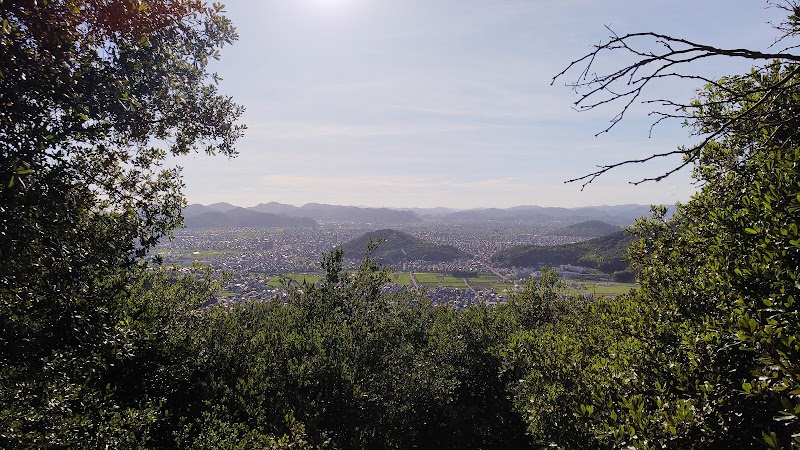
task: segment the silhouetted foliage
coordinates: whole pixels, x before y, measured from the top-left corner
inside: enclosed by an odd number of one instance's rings
[[[120,373],[139,355],[138,336],[126,306],[134,284],[142,274],[139,257],[180,223],[181,183],[178,170],[161,167],[167,154],[178,155],[196,151],[234,155],[233,143],[242,131],[235,123],[242,109],[218,93],[205,66],[222,45],[236,39],[235,31],[218,7],[206,7],[195,1],[53,1],[41,2],[11,1],[0,4],[0,207],[0,408],[0,447],[126,447],[146,444],[149,425],[160,415],[159,398],[123,394],[127,380]],[[164,143],[165,149],[152,146],[156,140]]]

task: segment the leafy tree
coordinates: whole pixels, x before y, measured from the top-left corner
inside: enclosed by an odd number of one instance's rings
[[[687,329],[684,349],[693,364],[703,369],[693,381],[695,389],[703,385],[701,400],[709,403],[708,414],[713,415],[716,430],[729,445],[752,446],[763,440],[769,448],[800,447],[800,380],[797,376],[800,371],[800,323],[797,319],[800,288],[800,235],[797,230],[800,207],[800,145],[797,141],[795,116],[790,112],[800,99],[800,79],[793,66],[775,62],[766,74],[725,79],[702,93],[710,105],[699,109],[697,127],[713,127],[718,117],[734,115],[747,109],[766,120],[736,123],[727,135],[704,146],[695,175],[705,186],[668,226],[644,225],[651,237],[634,253],[643,268],[641,276],[645,291],[664,302]],[[787,90],[778,97],[765,102],[763,93],[753,94],[733,105],[716,103],[712,100],[733,90],[758,91],[763,85],[772,85],[782,81]]]
[[[342,252],[336,251],[323,258],[326,275],[317,285],[301,284],[294,288],[286,305],[279,300],[238,305],[228,309],[214,308],[203,314],[204,323],[196,338],[201,351],[190,403],[178,407],[186,416],[179,444],[190,447],[205,445],[208,436],[232,435],[258,446],[270,439],[301,439],[310,445],[335,448],[520,448],[529,443],[521,416],[516,411],[507,388],[516,373],[502,370],[499,349],[514,327],[505,310],[475,307],[462,311],[431,305],[431,301],[405,294],[386,296],[378,290],[388,278],[368,257],[354,274],[342,270]]]
[[[520,374],[518,383],[513,387],[517,406],[526,419],[529,431],[535,442],[534,448],[623,448],[637,442],[629,437],[634,436],[624,412],[632,410],[639,414],[630,421],[640,426],[660,424],[659,418],[643,417],[637,407],[641,402],[622,404],[622,400],[629,401],[635,394],[642,398],[643,386],[652,378],[643,378],[637,373],[648,357],[658,353],[644,342],[640,331],[655,326],[647,309],[640,304],[623,297],[615,300],[601,299],[591,302],[562,300],[564,313],[550,316],[548,321],[538,321],[536,328],[521,328],[511,338],[503,353],[506,365]]]
[[[531,407],[532,427],[547,419],[538,429],[542,436],[563,447],[706,448],[800,448],[800,344],[797,298],[800,294],[800,237],[797,230],[800,207],[800,144],[797,140],[800,73],[790,40],[798,34],[799,6],[791,0],[778,5],[788,12],[787,20],[778,26],[785,49],[775,53],[746,50],[726,50],[654,33],[615,35],[585,58],[572,64],[588,63],[574,87],[588,89],[580,101],[589,107],[621,100],[623,109],[613,122],[617,122],[647,86],[664,77],[690,78],[708,83],[692,102],[657,101],[674,112],[654,112],[660,118],[684,118],[701,142],[670,152],[605,166],[581,179],[587,184],[615,166],[646,161],[669,154],[683,154],[683,166],[694,164],[694,175],[702,189],[668,221],[662,208],[636,227],[641,240],[630,249],[643,288],[639,294],[621,300],[624,309],[603,316],[605,324],[589,327],[585,341],[566,341],[554,362],[540,365],[548,370],[559,369],[561,374],[544,377],[545,389],[555,389],[564,380],[576,380],[570,385],[579,395],[570,397],[570,389],[555,391],[567,409],[556,423],[544,407]],[[714,56],[742,57],[764,62],[748,73],[715,79],[675,71],[683,64]],[[640,58],[636,63],[607,75],[588,76],[594,58],[608,51],[628,51]],[[630,346],[626,349],[594,345],[596,332]],[[569,354],[580,354],[582,369],[572,376],[561,369],[571,361]],[[623,371],[610,377],[592,369],[598,360]],[[567,422],[576,432],[566,435],[554,431],[554,425]],[[661,44],[661,50],[641,49],[641,40],[652,39]],[[574,339],[574,332],[570,329],[556,330],[555,339]],[[675,170],[651,178],[659,181]],[[566,421],[570,414],[582,423]],[[549,373],[540,367],[531,374]]]
[[[129,1],[57,1],[7,1],[0,6],[0,222],[0,382],[2,447],[73,447],[126,446],[142,444],[159,409],[157,400],[116,398],[116,372],[138,352],[136,325],[126,321],[129,296],[141,270],[139,258],[180,222],[181,184],[178,169],[163,168],[164,157],[198,151],[235,155],[233,145],[243,128],[235,123],[243,109],[218,93],[207,69],[208,58],[217,58],[219,48],[237,38],[220,5],[209,7],[192,0]]]

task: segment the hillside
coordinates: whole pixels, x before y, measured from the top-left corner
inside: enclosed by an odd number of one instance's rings
[[[189,214],[185,215],[185,224],[187,228],[225,228],[248,227],[316,227],[317,223],[313,220],[308,218],[297,218],[274,214],[267,213],[263,213],[242,208],[235,207],[226,212],[212,211],[208,211],[193,215]]]
[[[620,230],[620,227],[597,220],[590,220],[566,226],[553,231],[547,234],[557,236],[585,237],[590,238],[602,236],[610,234]]]
[[[432,262],[446,262],[469,256],[467,254],[453,246],[435,244],[396,230],[384,229],[365,234],[344,244],[340,248],[345,251],[345,255],[350,258],[361,258],[367,253],[369,242],[383,240],[372,256],[381,263],[395,263],[405,260],[420,260]]]
[[[492,256],[492,261],[501,266],[508,267],[514,266],[525,267],[539,265],[540,263],[552,266],[564,264],[577,265],[594,268],[607,273],[626,270],[628,263],[624,258],[625,252],[635,238],[623,229],[611,234],[578,243],[553,246],[539,246],[535,245],[515,246],[499,252]]]

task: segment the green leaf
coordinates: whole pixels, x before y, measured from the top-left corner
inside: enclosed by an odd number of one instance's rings
[[[774,432],[766,433],[767,432],[762,432],[762,436],[765,443],[771,448],[777,449],[778,448],[778,441],[777,436]]]

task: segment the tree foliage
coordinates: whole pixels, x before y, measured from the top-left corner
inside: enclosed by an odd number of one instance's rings
[[[156,400],[141,398],[128,405],[116,393],[116,374],[123,362],[137,356],[135,324],[127,321],[127,300],[141,273],[140,258],[159,240],[180,224],[181,184],[178,170],[163,167],[165,157],[197,151],[235,155],[233,145],[243,129],[234,123],[243,110],[216,90],[212,75],[206,70],[209,58],[215,58],[220,47],[236,39],[235,31],[218,6],[209,7],[192,0],[128,1],[12,1],[0,5],[0,244],[0,381],[2,401],[0,446],[7,447],[127,446],[142,442],[158,408]]]
[[[654,104],[674,109],[670,112],[656,111],[657,121],[667,118],[685,119],[701,142],[663,154],[605,166],[581,179],[586,184],[616,166],[650,160],[668,154],[684,154],[684,165],[693,164],[700,190],[685,206],[680,204],[673,218],[667,219],[663,208],[634,228],[640,238],[629,251],[642,286],[640,292],[611,304],[602,301],[589,307],[589,317],[602,317],[602,324],[573,315],[564,327],[550,329],[544,341],[530,338],[531,375],[546,383],[540,390],[532,390],[532,400],[546,394],[566,406],[567,411],[553,411],[533,400],[530,410],[532,429],[543,441],[567,448],[800,448],[800,377],[800,324],[796,300],[800,294],[800,241],[797,230],[800,207],[800,175],[797,114],[800,77],[793,45],[785,44],[796,35],[799,7],[791,1],[780,4],[790,15],[779,27],[786,48],[778,53],[721,49],[653,33],[618,34],[572,65],[587,64],[575,88],[589,88],[578,102],[590,108],[611,102],[622,102],[623,110],[611,123],[616,124],[647,86],[665,77],[691,78],[707,82],[691,103],[659,99]],[[746,74],[711,79],[679,72],[683,64],[714,56],[742,57],[764,62]],[[630,52],[638,62],[607,75],[589,76],[589,69],[597,57],[608,51]],[[642,39],[656,39],[661,51],[638,50]],[[566,434],[555,426],[568,423]]]
[[[178,445],[192,447],[207,445],[208,435],[219,439],[231,432],[234,440],[258,446],[271,439],[297,439],[296,427],[301,427],[304,445],[334,448],[523,448],[529,445],[524,421],[513,406],[508,386],[519,374],[502,368],[499,350],[518,321],[511,310],[480,307],[457,311],[408,294],[384,295],[379,290],[388,277],[369,257],[354,274],[342,271],[342,252],[333,252],[324,258],[326,277],[318,285],[301,284],[292,289],[290,299],[285,304],[279,300],[242,304],[227,308],[211,308],[202,315],[202,327],[195,336],[198,358],[189,396],[169,402],[183,415],[181,427],[172,424],[165,428],[179,429]]]
[[[702,94],[708,105],[699,109],[696,127],[716,127],[717,118],[748,110],[765,120],[730,124],[731,132],[703,147],[695,175],[705,186],[669,225],[644,224],[652,237],[634,252],[642,267],[642,279],[644,291],[667,304],[691,333],[683,339],[693,343],[682,348],[702,370],[693,382],[704,387],[703,396],[712,401],[708,413],[714,415],[716,425],[731,445],[751,446],[762,438],[772,448],[800,446],[800,424],[796,416],[800,411],[800,344],[800,325],[796,300],[800,294],[800,236],[797,231],[800,206],[800,147],[797,140],[795,118],[790,111],[798,104],[798,77],[795,66],[775,62],[767,73],[754,77],[725,79]],[[765,93],[753,94],[735,103],[719,103],[712,100],[732,90],[760,91],[763,85],[774,85],[790,77],[783,85],[796,87],[764,102]]]

